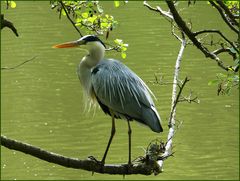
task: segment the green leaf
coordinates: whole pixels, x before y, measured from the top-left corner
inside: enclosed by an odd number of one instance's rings
[[[208,82],[208,85],[212,85],[218,83],[218,80],[212,80]]]
[[[75,26],[82,26],[82,24],[80,23],[75,23]]]
[[[85,12],[81,14],[82,17],[86,19],[87,17],[88,19],[88,12]]]
[[[115,39],[114,42],[119,45],[121,45],[123,41],[120,39]]]
[[[121,51],[126,51],[127,49],[127,48],[123,46],[121,49],[123,50]]]
[[[96,14],[95,16],[94,14],[93,16],[88,18],[87,20],[92,23],[94,23],[94,22],[97,18]]]
[[[117,9],[120,5],[120,1],[114,1],[114,5]]]
[[[112,21],[114,19],[113,16],[109,15],[111,16],[108,15],[107,19]]]
[[[217,77],[220,78],[227,78],[227,75],[221,73],[217,73]]]
[[[115,28],[118,23],[117,21],[113,20],[112,25],[113,28]]]
[[[10,1],[10,7],[12,8],[16,8],[16,3],[14,1]]]
[[[124,60],[125,59],[127,55],[125,54],[127,53],[123,52],[122,51],[121,56]]]
[[[107,28],[108,27],[108,23],[103,22],[102,24],[101,22],[101,28]]]
[[[66,14],[64,10],[62,8],[61,13],[63,16],[66,16]]]
[[[99,13],[103,13],[103,10],[101,6],[99,5],[97,5],[97,10],[98,8]]]
[[[233,53],[237,53],[237,51],[232,47],[231,46],[230,51]]]
[[[228,67],[228,70],[233,71],[235,70],[231,67]]]
[[[231,88],[229,87],[227,87],[225,91],[227,95],[230,95]]]
[[[76,23],[81,23],[82,21],[82,19],[81,18],[77,18],[76,21]]]
[[[236,58],[234,61],[235,64],[239,64],[239,58]]]

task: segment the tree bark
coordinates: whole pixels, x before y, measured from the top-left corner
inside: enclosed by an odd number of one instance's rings
[[[4,20],[4,16],[5,15],[1,14],[1,28],[2,30],[5,26],[6,27],[10,28],[17,37],[19,36],[17,30],[13,24],[13,23],[5,19]]]
[[[107,164],[103,165],[98,161],[94,159],[88,158],[83,160],[76,158],[72,158],[61,155],[41,149],[41,148],[37,147],[11,139],[8,138],[4,136],[1,136],[1,145],[9,149],[15,150],[35,157],[48,162],[57,164],[65,167],[77,169],[81,169],[93,172],[105,174],[110,174],[129,175],[134,174],[151,175],[152,173],[156,173],[156,168],[154,164],[154,163],[149,162],[135,163],[131,165],[125,164]]]

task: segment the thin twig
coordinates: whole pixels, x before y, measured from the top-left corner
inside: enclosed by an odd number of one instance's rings
[[[227,42],[239,53],[239,51],[237,47],[233,44],[234,43],[229,40],[229,38],[228,40],[226,36],[224,36],[222,32],[218,30],[212,29],[206,29],[208,30],[203,30],[197,31],[193,33],[195,37],[196,36],[204,33],[217,33],[218,34]]]
[[[175,27],[172,21],[171,25],[172,23],[172,31],[171,31],[173,36],[176,38],[177,38],[177,41],[178,39],[181,43],[182,39],[175,33]]]
[[[192,96],[192,91],[190,91],[190,93],[187,97],[181,96],[178,101],[179,102],[185,102],[192,103],[193,102],[199,104],[200,102],[200,101],[196,95],[193,99]]]
[[[66,14],[67,17],[71,23],[80,35],[82,37],[83,36],[79,29],[78,29],[73,21],[70,17],[67,11],[63,2],[61,1],[59,1],[63,9]]]
[[[32,57],[32,58],[25,61],[15,66],[11,67],[1,67],[1,70],[10,70],[15,69],[25,64],[26,63],[31,61],[35,59],[37,56],[36,56]]]
[[[169,12],[162,10],[160,6],[158,6],[155,8],[148,4],[147,1],[144,1],[143,4],[145,6],[150,10],[158,12],[162,15],[170,22],[174,21],[173,20],[173,17],[170,12]]]
[[[217,55],[221,53],[227,52],[228,54],[232,56],[232,57],[234,61],[237,57],[237,53],[233,53],[230,49],[231,48],[220,48],[215,50],[212,52],[212,53]]]
[[[170,128],[173,124],[172,123],[172,116],[173,118],[174,111],[176,108],[177,104],[179,101],[179,99],[183,89],[184,89],[184,87],[188,81],[189,81],[191,80],[187,78],[189,77],[185,77],[185,78],[182,84],[180,85],[179,86],[179,91],[177,95],[175,100],[174,101],[174,105],[173,103],[171,114],[170,112],[169,122],[169,126]]]

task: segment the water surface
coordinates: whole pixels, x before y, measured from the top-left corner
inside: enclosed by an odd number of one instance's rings
[[[59,20],[55,10],[51,10],[48,2],[17,1],[17,8],[5,10],[5,3],[1,6],[6,18],[12,21],[18,30],[20,37],[16,38],[9,29],[2,29],[1,34],[1,67],[13,66],[33,57],[37,56],[34,60],[15,70],[1,72],[1,133],[9,137],[38,146],[44,149],[71,157],[85,158],[89,155],[93,155],[100,159],[104,152],[111,129],[111,119],[98,108],[95,112],[83,113],[84,108],[82,90],[76,74],[76,67],[84,53],[75,49],[57,50],[50,47],[55,44],[80,38],[65,17]],[[186,96],[191,89],[201,100],[201,104],[179,104],[177,110],[177,119],[184,122],[174,138],[175,157],[166,160],[163,173],[157,176],[149,176],[135,175],[125,177],[130,179],[239,179],[239,94],[237,89],[229,96],[216,96],[216,87],[207,85],[208,81],[215,78],[216,73],[222,72],[215,62],[204,57],[195,47],[188,46],[185,51],[182,64],[181,79],[188,75],[191,79],[184,92]],[[162,119],[165,132],[159,135],[136,123],[132,123],[133,134],[132,139],[132,157],[134,158],[144,153],[143,149],[147,146],[149,142],[157,137],[165,140],[167,135],[167,121],[170,110],[172,84],[160,85],[153,84],[155,73],[160,76],[164,76],[164,81],[172,81],[175,61],[180,45],[178,41],[171,35],[169,23],[163,18],[143,7],[142,2],[130,2],[125,6],[114,8],[113,2],[104,2],[104,6],[107,12],[113,15],[119,22],[118,29],[111,34],[111,39],[121,38],[129,44],[127,59],[123,60],[117,52],[108,52],[106,56],[119,59],[137,73],[149,86],[157,98],[156,105]],[[122,179],[122,176],[118,176],[95,174],[85,171],[66,168],[42,161],[27,155],[1,147],[1,179],[59,179]],[[190,17],[196,29],[202,26],[202,21],[207,28],[222,28],[226,34],[231,34],[218,16],[215,10],[209,7],[206,2],[198,2],[196,6],[186,10],[185,17]],[[128,156],[128,148],[127,123],[119,119],[116,123],[117,131],[109,152],[106,163],[120,163],[127,162]],[[155,4],[159,3],[166,7],[163,2],[154,2]]]

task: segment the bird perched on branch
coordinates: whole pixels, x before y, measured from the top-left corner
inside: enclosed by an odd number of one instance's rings
[[[135,120],[138,122],[148,126],[153,131],[158,133],[163,131],[161,124],[160,125],[161,120],[151,97],[152,93],[148,86],[144,83],[142,79],[126,66],[117,60],[104,58],[106,45],[96,36],[92,35],[86,35],[76,41],[55,45],[54,48],[66,48],[79,47],[84,48],[88,51],[87,55],[83,57],[79,64],[77,72],[84,91],[91,100],[96,100],[105,113],[111,116],[112,120],[112,125],[111,134],[103,157],[101,163],[104,165],[107,154],[111,143],[115,133],[115,119],[126,119],[128,124],[129,146],[129,155],[128,164],[131,164],[131,132],[130,121]]]

